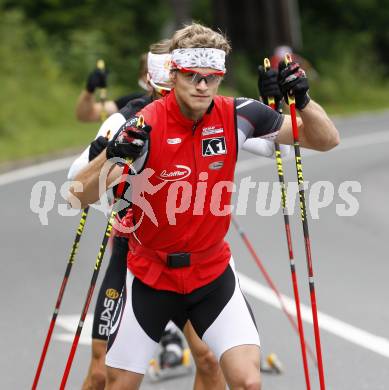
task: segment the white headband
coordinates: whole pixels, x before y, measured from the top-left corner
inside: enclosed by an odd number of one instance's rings
[[[225,57],[226,53],[222,50],[213,48],[185,48],[183,49],[176,49],[172,51],[172,63],[177,67],[192,68],[196,67],[203,68],[212,68],[221,71],[225,72]]]
[[[154,54],[149,52],[147,57],[148,67],[148,71],[150,78],[151,82],[155,84],[161,84],[159,83],[165,84],[170,82],[169,74],[170,70],[171,56],[170,54]]]

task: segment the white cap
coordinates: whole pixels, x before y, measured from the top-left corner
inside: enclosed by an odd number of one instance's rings
[[[148,64],[148,73],[150,78],[150,82],[153,86],[156,85],[165,89],[171,89],[162,84],[167,84],[171,81],[169,75],[170,71],[171,55],[169,54],[154,54],[149,51],[147,60]]]

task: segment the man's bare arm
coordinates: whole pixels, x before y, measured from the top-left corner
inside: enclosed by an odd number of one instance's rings
[[[101,115],[104,109],[107,115],[108,116],[119,111],[114,101],[110,100],[104,102],[104,107],[102,102],[96,102],[94,94],[85,90],[81,92],[81,93],[78,99],[76,107],[76,116],[78,120],[85,122],[96,122],[101,119]]]
[[[327,151],[333,148],[339,144],[340,140],[338,131],[335,126],[322,107],[317,103],[312,100],[310,101],[303,110],[299,112],[301,118],[297,118],[297,121],[299,129],[299,140],[302,147],[308,148],[320,151]],[[282,144],[288,144],[293,145],[293,135],[291,117],[285,114],[285,118],[278,135],[275,141]]]
[[[72,207],[77,208],[85,208],[87,205],[95,203],[103,194],[106,190],[114,184],[117,179],[121,176],[122,168],[107,160],[105,149],[100,155],[93,160],[75,176],[74,181],[82,184],[82,191],[78,191],[79,186],[75,184],[70,187],[68,200]]]

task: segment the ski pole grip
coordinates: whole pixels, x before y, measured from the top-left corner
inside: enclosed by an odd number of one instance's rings
[[[292,57],[290,53],[286,53],[285,56],[285,64],[287,65],[291,63],[292,61]]]
[[[264,65],[265,71],[268,71],[270,68],[271,67],[269,58],[265,57],[267,58],[264,58]]]
[[[264,68],[265,72],[269,71],[271,66],[270,61],[267,57],[265,57],[263,62],[264,64]],[[276,106],[274,97],[270,96],[268,98],[268,105],[274,110]]]
[[[290,53],[286,53],[284,59],[285,64],[287,65],[291,63],[292,62],[292,58]],[[289,106],[293,104],[295,104],[295,100],[294,96],[288,93],[288,104]]]
[[[99,59],[98,61],[97,59],[97,65],[96,63],[97,68],[103,71],[105,70],[105,63],[103,59]]]
[[[127,158],[126,159],[126,163],[124,166],[122,174],[123,180],[119,183],[117,191],[117,196],[119,199],[122,195],[124,190],[125,180],[125,178],[128,174],[130,165],[133,161],[133,159]],[[143,128],[145,123],[143,115],[140,115],[137,120],[136,127],[138,127]]]
[[[143,115],[139,115],[136,126],[142,128],[144,127],[144,123],[145,123]]]

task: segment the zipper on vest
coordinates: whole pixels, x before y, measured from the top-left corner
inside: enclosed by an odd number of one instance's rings
[[[196,134],[195,133],[196,128],[201,120],[196,120],[198,121],[194,121],[192,128],[192,135]]]
[[[194,193],[193,200],[193,204],[192,213],[194,209],[194,207],[197,191],[198,176],[197,161],[196,157],[195,138],[195,131],[200,121],[199,119],[199,121],[195,121],[192,127],[192,145],[194,164],[194,182],[193,195]]]
[[[199,122],[200,121],[195,121],[192,127],[192,135],[193,139],[192,146],[194,162],[195,174],[195,181],[196,191],[197,189],[197,165],[195,149],[194,139],[195,135],[195,131],[197,126]],[[195,192],[194,192],[195,194],[197,193]]]

